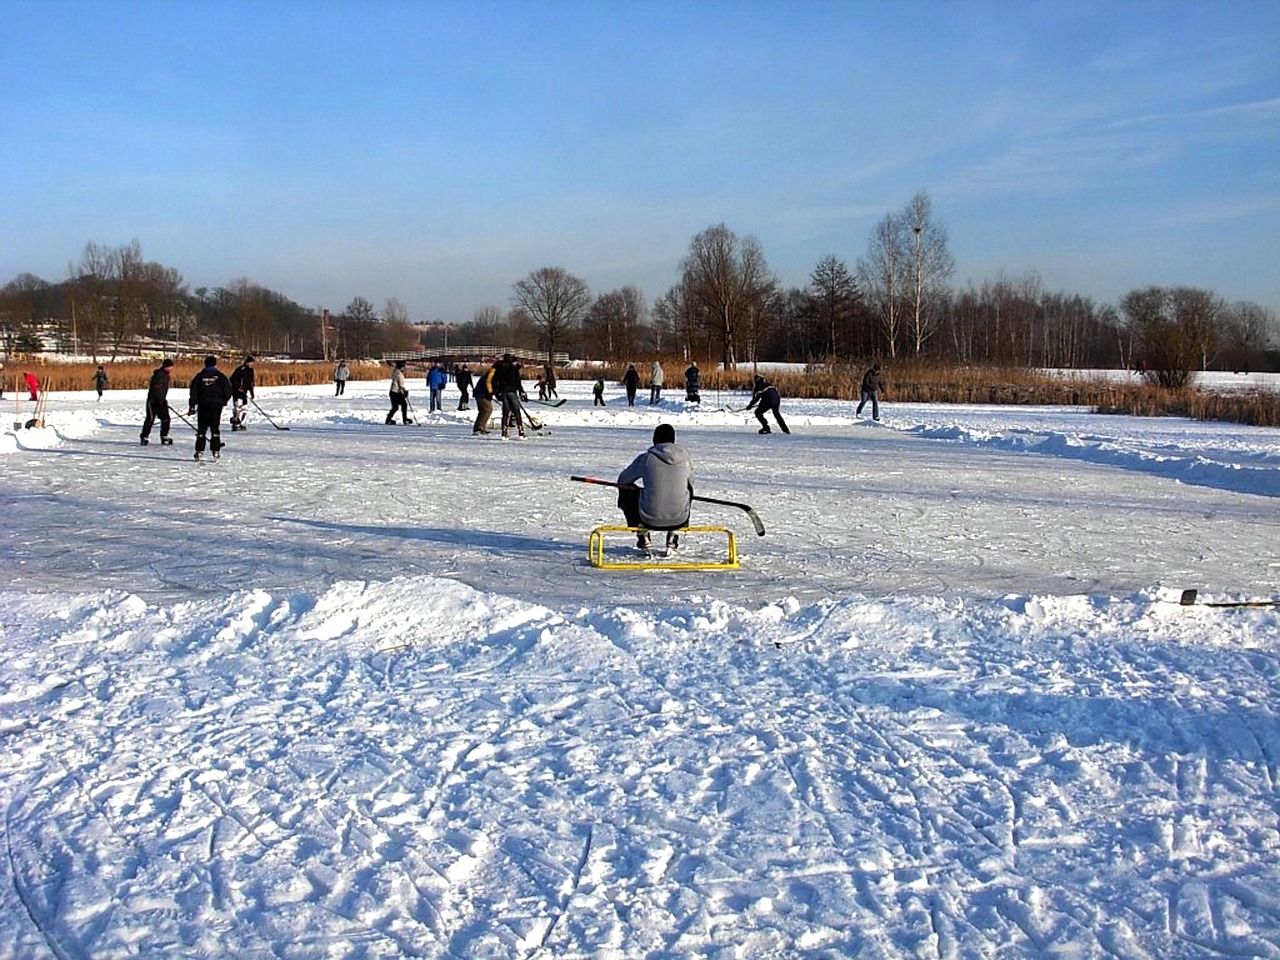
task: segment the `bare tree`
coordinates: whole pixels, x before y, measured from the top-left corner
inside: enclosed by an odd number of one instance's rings
[[[933,220],[931,201],[924,191],[915,195],[900,215],[902,235],[909,237],[905,270],[908,283],[908,319],[914,354],[920,356],[926,343],[937,330],[939,316],[938,307],[947,291],[947,282],[954,271],[954,260],[948,250],[946,230]]]
[[[758,322],[764,320],[764,304],[774,285],[763,251],[755,237],[740,239],[722,223],[704,230],[691,241],[689,253],[682,264],[682,272],[687,290],[701,308],[704,316],[716,326],[722,350],[722,359],[727,369],[736,367],[741,330],[749,322],[755,323],[754,332],[759,333]]]
[[[908,258],[908,244],[903,236],[901,219],[887,214],[877,225],[868,246],[867,255],[858,263],[857,272],[861,288],[875,311],[881,328],[883,347],[890,357],[896,357],[902,321],[905,288],[909,285],[906,270]]]
[[[594,347],[601,351],[606,360],[616,360],[633,352],[636,348],[637,334],[643,322],[646,311],[643,294],[633,286],[628,286],[598,296],[583,320],[583,325],[589,334]]]
[[[556,346],[573,326],[579,323],[591,302],[590,292],[586,282],[558,267],[545,267],[533,272],[514,286],[513,303],[531,317],[541,336],[550,362],[553,358]]]
[[[1136,343],[1141,352],[1144,374],[1149,380],[1163,387],[1175,389],[1187,386],[1197,368],[1204,366],[1216,340],[1216,327],[1223,310],[1222,301],[1207,291],[1186,287],[1170,289],[1155,286],[1129,292],[1121,301],[1121,308],[1133,330]]]

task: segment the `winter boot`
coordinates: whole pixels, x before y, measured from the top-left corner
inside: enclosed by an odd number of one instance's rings
[[[140,440],[140,445],[145,446],[149,445],[149,441],[147,437],[142,437]]]
[[[769,434],[772,432],[770,427],[768,425],[764,425],[757,433],[764,435],[765,434]]]
[[[646,532],[641,532],[637,534],[637,549],[646,554],[650,553],[650,535]]]
[[[172,438],[162,436],[160,441],[162,445],[173,445],[174,442]]]
[[[673,532],[668,532],[666,540],[666,549],[669,554],[675,552],[679,547],[679,535]]]

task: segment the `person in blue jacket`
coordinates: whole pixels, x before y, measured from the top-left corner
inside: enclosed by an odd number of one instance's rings
[[[444,388],[448,381],[448,374],[439,361],[434,361],[426,377],[429,394],[429,412],[442,411],[442,397]]]

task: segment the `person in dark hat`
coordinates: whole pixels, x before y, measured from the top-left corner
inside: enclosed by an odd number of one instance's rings
[[[509,440],[511,427],[515,426],[521,439],[526,437],[522,413],[521,402],[527,398],[522,383],[520,365],[513,354],[507,353],[495,364],[491,381],[494,397],[502,406],[502,437]]]
[[[171,371],[173,364],[172,359],[166,359],[152,373],[148,388],[144,421],[141,431],[141,445],[148,445],[150,435],[154,422],[158,419],[160,423],[160,444],[172,446],[173,440],[169,437],[171,421],[167,396],[171,383]]]
[[[871,368],[867,370],[861,382],[860,401],[855,411],[855,417],[860,416],[865,405],[869,401],[871,402],[873,419],[879,421],[878,393],[883,390],[883,381],[881,377],[881,366],[876,362]]]
[[[692,461],[687,451],[676,443],[674,426],[663,423],[654,429],[652,446],[633,460],[618,476],[619,491],[618,504],[623,512],[629,527],[646,528],[637,533],[637,548],[647,553],[650,546],[650,529],[667,530],[666,547],[669,553],[679,547],[679,538],[676,531],[688,526],[693,492],[692,480],[693,472]]]
[[[774,417],[783,433],[789,435],[790,431],[780,412],[780,395],[776,387],[771,384],[762,376],[756,375],[753,380],[754,386],[753,396],[745,409],[750,410],[758,405],[755,415],[761,424],[760,434],[771,434],[771,429],[765,418],[765,413],[772,411]]]
[[[243,362],[232,374],[229,381],[233,392],[233,413],[230,421],[233,431],[242,431],[247,429],[244,423],[249,400],[255,397],[255,385],[254,356],[248,354]]]
[[[408,399],[409,395],[405,377],[405,360],[396,360],[393,368],[389,393],[391,408],[384,423],[391,425],[395,423],[395,414],[399,411],[403,423],[407,425],[410,421],[408,410]]]
[[[192,379],[189,394],[189,407],[188,416],[197,416],[197,432],[194,458],[199,461],[206,446],[206,433],[210,434],[209,443],[214,459],[220,458],[220,451],[223,446],[220,435],[220,421],[223,410],[232,397],[232,388],[228,379],[217,367],[217,356],[210,355],[205,358],[204,369]]]

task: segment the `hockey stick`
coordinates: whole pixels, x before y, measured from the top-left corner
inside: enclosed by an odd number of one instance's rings
[[[752,523],[758,536],[765,537],[765,528],[761,519],[750,505],[739,502],[696,495],[692,495],[691,500],[733,507],[745,511]],[[632,486],[600,479],[577,476],[571,476],[570,481],[609,486],[617,488]]]
[[[198,434],[198,428],[188,419],[175,408],[171,405],[166,403],[166,405],[172,414],[176,416],[189,426],[192,430]]]
[[[532,414],[525,405],[523,401],[520,401],[520,408],[529,423],[530,427],[534,430],[541,430],[544,425],[543,421]]]
[[[1196,605],[1208,607],[1228,608],[1239,607],[1280,607],[1280,600],[1254,600],[1215,602],[1197,601],[1197,589],[1187,589],[1182,592],[1178,602],[1182,606],[1191,606]]]
[[[256,402],[256,399],[250,397],[250,402],[261,415],[276,429],[286,431],[291,428],[277,424],[266,411],[261,408]]]

